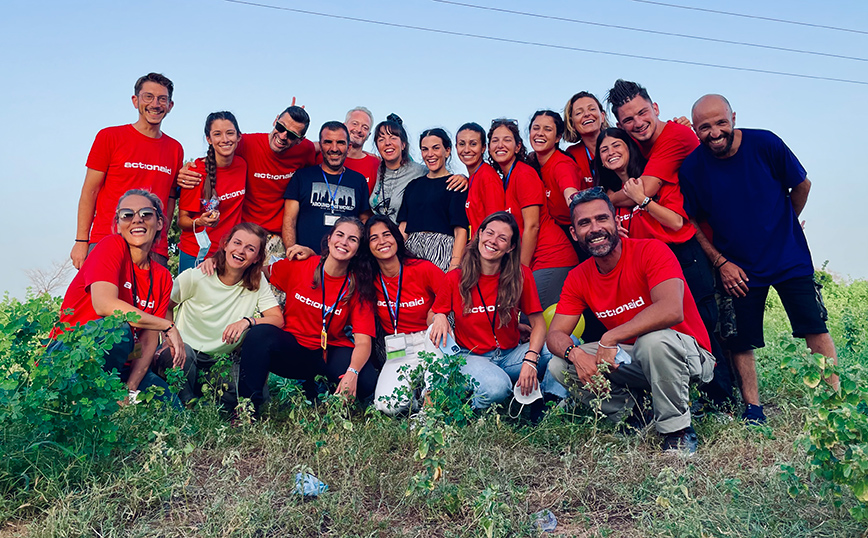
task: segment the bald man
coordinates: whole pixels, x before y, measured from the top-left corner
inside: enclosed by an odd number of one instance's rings
[[[754,350],[763,347],[763,313],[769,286],[774,286],[782,301],[792,326],[793,336],[805,339],[810,350],[836,360],[836,350],[825,323],[827,317],[820,292],[813,279],[814,270],[810,252],[798,217],[806,204],[811,183],[798,159],[779,137],[766,130],[735,128],[735,114],[724,96],[711,94],[702,97],[692,106],[693,127],[702,144],[683,161],[680,171],[680,179],[686,210],[693,220],[707,220],[713,230],[713,244],[700,231],[697,236],[714,268],[718,270],[724,290],[732,296],[736,316],[737,334],[728,341],[735,367],[741,378],[741,389],[746,408],[742,416],[747,422],[764,423],[766,418],[759,400]]]

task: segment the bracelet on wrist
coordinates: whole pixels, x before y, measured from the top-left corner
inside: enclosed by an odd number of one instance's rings
[[[358,376],[359,375],[359,371],[354,368],[350,366],[350,367],[347,368],[347,372],[351,372]]]
[[[174,322],[170,322],[170,326],[163,330],[161,331],[165,334],[168,334],[174,327],[175,329],[175,324]]]
[[[619,346],[617,344],[613,346],[610,346],[604,345],[600,342],[598,342],[598,346],[604,349],[618,349]]]
[[[728,261],[730,260],[724,260],[721,264],[714,268],[718,270],[719,270],[725,265],[730,262]]]
[[[77,239],[76,237],[75,242],[78,243],[89,243],[89,240],[87,239]]]
[[[538,361],[536,361],[529,359],[526,358],[521,361],[524,363],[528,363],[533,365],[537,365],[538,363]]]
[[[569,356],[573,349],[577,347],[579,347],[574,344],[572,344],[566,348],[563,358],[566,360],[569,360]]]
[[[530,349],[528,349],[525,353],[526,356],[528,353],[532,353],[536,355],[539,359],[540,355],[540,353],[534,350]]]
[[[243,317],[242,319],[248,322],[248,329],[252,328],[253,324],[253,323],[249,317]]]
[[[523,362],[525,362],[529,364],[535,371],[536,372],[538,372],[537,364],[536,362],[525,359]]]
[[[646,196],[641,204],[639,204],[639,209],[645,209],[647,206],[652,200],[651,198]]]

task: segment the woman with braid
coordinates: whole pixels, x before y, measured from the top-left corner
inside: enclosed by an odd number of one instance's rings
[[[201,173],[204,177],[197,187],[181,190],[178,223],[181,230],[179,272],[195,266],[205,258],[214,254],[219,248],[222,236],[241,221],[241,211],[244,199],[247,163],[235,153],[241,134],[236,118],[231,112],[223,111],[209,114],[206,120],[204,131],[209,146],[205,159],[196,159],[190,170]]]

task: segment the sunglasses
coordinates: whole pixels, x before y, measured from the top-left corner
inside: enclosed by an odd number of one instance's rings
[[[286,127],[278,121],[274,126],[278,134],[287,134],[288,139],[291,141],[299,140],[303,138],[303,136],[296,133]]]
[[[148,220],[156,217],[157,214],[155,208],[147,207],[136,211],[130,209],[124,208],[118,210],[116,215],[118,220],[122,222],[129,222],[137,215],[143,220]]]
[[[496,118],[491,121],[491,126],[493,127],[497,125],[512,124],[518,126],[518,120],[514,119],[506,118]]]
[[[573,195],[570,201],[569,207],[571,211],[578,204],[597,199],[604,200],[608,200],[604,187],[600,186],[596,186],[578,192]]]

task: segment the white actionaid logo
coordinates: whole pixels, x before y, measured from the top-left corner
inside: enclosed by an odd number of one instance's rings
[[[616,308],[608,310],[595,312],[596,316],[600,319],[619,315],[629,310],[635,309],[644,306],[645,302],[644,298],[641,295],[640,297]]]
[[[138,169],[150,171],[156,171],[164,173],[172,176],[172,168],[164,166],[152,164],[148,164],[140,162],[125,162],[123,167],[127,168]]]

